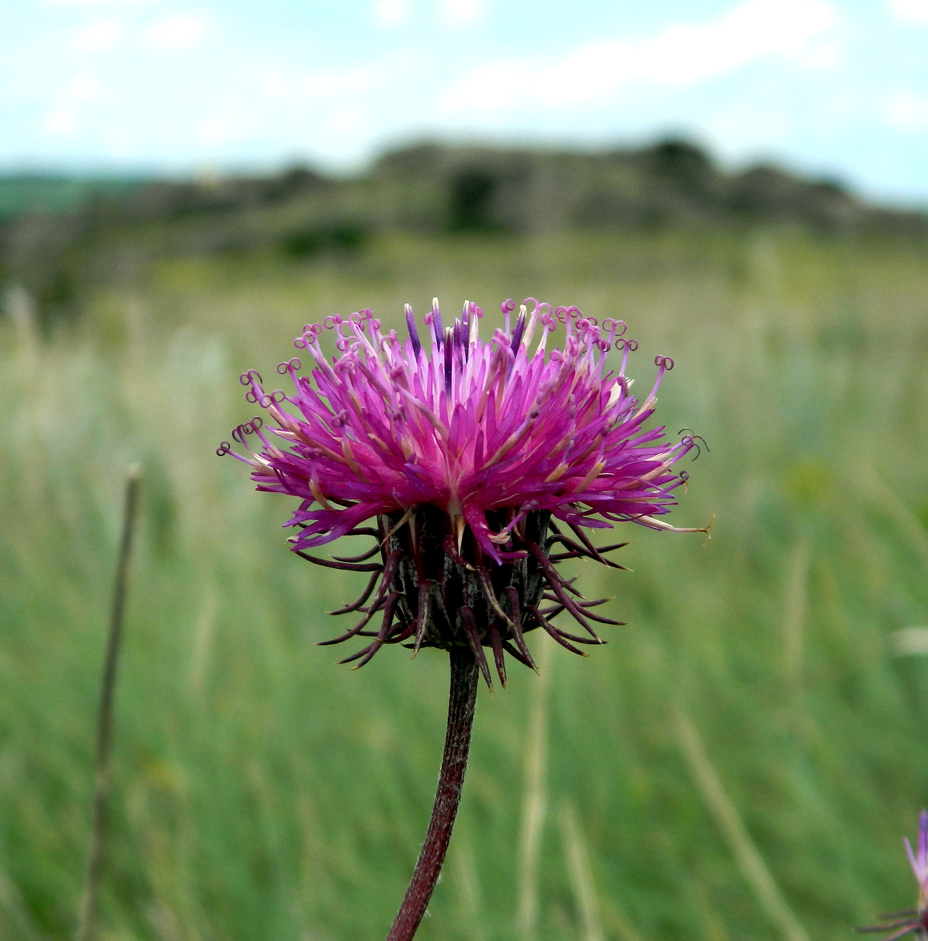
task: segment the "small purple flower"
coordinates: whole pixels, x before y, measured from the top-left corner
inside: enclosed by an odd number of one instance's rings
[[[504,651],[528,666],[535,666],[522,635],[538,626],[576,654],[574,643],[602,643],[589,622],[614,623],[589,611],[601,601],[588,601],[555,568],[564,559],[584,557],[621,569],[603,555],[620,546],[594,547],[586,531],[629,521],[654,529],[681,531],[661,519],[676,502],[674,492],[688,477],[673,465],[699,444],[692,433],[668,442],[662,427],[647,428],[662,377],[674,361],[657,356],[658,378],[642,402],[632,395],[625,368],[636,341],[624,339],[625,323],[610,319],[600,324],[574,307],[555,309],[530,297],[518,310],[511,299],[501,306],[506,322],[485,342],[478,333],[482,310],[469,301],[452,326],[443,327],[437,299],[424,318],[428,334],[421,338],[411,308],[406,305],[407,340],[384,332],[370,310],[307,325],[294,345],[313,358],[312,378],[299,374],[303,364],[295,357],[277,368],[292,380],[294,392],[265,391],[260,374],[252,370],[241,376],[248,401],[264,408],[276,428],[257,417],[232,432],[244,455],[225,442],[217,449],[249,464],[258,490],[291,494],[302,501],[287,525],[300,531],[290,539],[294,552],[321,565],[371,573],[361,598],[335,613],[360,612],[360,623],[330,644],[359,635],[373,640],[345,661],[367,662],[383,644],[408,641],[413,648],[471,646],[488,685],[491,679],[483,648],[492,648],[497,671],[505,684]],[[370,551],[351,558],[320,559],[307,553],[344,535],[368,535],[376,541]],[[566,609],[588,636],[572,635],[552,625],[552,618]],[[334,332],[338,354],[329,361],[319,345],[323,329]],[[609,349],[622,352],[618,373],[605,368]],[[547,349],[549,337],[561,326],[566,334],[560,348]],[[261,442],[258,451],[248,445],[252,434]],[[379,613],[380,627],[367,629]]]
[[[903,838],[910,864],[919,885],[918,903],[916,908],[890,913],[883,917],[891,919],[890,923],[857,929],[864,933],[894,931],[883,941],[896,941],[906,935],[913,932],[920,938],[928,938],[928,811],[922,810],[920,817],[920,822],[917,855],[913,850],[907,837]]]

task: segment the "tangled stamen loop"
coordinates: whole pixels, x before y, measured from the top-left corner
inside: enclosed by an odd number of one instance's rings
[[[547,312],[541,314],[540,319],[541,325],[549,332],[554,332],[557,328],[558,322],[556,318],[551,314],[549,305]]]
[[[391,331],[386,337],[382,337],[379,344],[381,353],[385,355],[385,363],[394,363],[390,370],[390,375],[395,378],[395,372],[397,368],[403,369],[403,367],[396,361],[402,357],[402,345],[395,331]]]
[[[700,455],[704,447],[707,453],[712,453],[705,439],[703,436],[695,434],[692,429],[684,428],[677,433],[683,435],[680,443],[686,445],[690,448],[695,448],[696,453],[691,460],[696,460]]]
[[[654,363],[662,370],[671,371],[674,366],[674,360],[670,357],[664,357],[659,355],[655,357]]]
[[[243,386],[248,386],[256,383],[260,385],[264,381],[259,373],[255,369],[250,369],[240,375],[239,380]]]
[[[341,335],[336,342],[336,347],[339,351],[344,353],[348,351],[356,341],[353,338]]]
[[[608,331],[615,330],[615,337],[621,337],[627,331],[627,325],[624,321],[611,318],[606,318],[601,325],[603,330]]]
[[[299,358],[294,357],[289,360],[278,364],[277,371],[281,376],[289,372],[292,377],[295,372],[302,368],[302,364]]]
[[[308,324],[304,326],[302,335],[293,341],[293,345],[299,349],[307,349],[314,344],[318,344],[318,338],[321,333],[323,328],[320,324]]]
[[[217,456],[223,456],[227,454],[231,453],[232,448],[230,442],[226,441],[222,441],[216,451]]]
[[[510,313],[516,309],[516,304],[514,300],[510,298],[504,301],[501,305],[501,312],[504,314]]]
[[[633,352],[637,350],[638,344],[635,339],[625,339],[621,337],[615,341],[614,346],[616,350]]]
[[[232,431],[232,438],[237,442],[247,447],[245,436],[256,433],[263,424],[263,420],[257,416],[250,421],[239,425]]]
[[[528,318],[533,319],[537,317],[541,312],[542,304],[534,297],[528,297],[523,300],[521,307],[526,308],[526,313]],[[532,308],[529,312],[527,308],[529,303],[532,303]],[[550,311],[550,305],[546,305],[548,308]]]
[[[283,401],[286,397],[285,393],[281,390],[278,389],[260,396],[257,403],[261,407],[266,409],[270,408],[272,404],[278,404]]]

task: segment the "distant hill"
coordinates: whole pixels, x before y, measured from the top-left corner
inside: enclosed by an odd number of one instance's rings
[[[748,229],[764,226],[795,226],[830,238],[887,237],[928,238],[928,214],[889,209],[865,203],[836,181],[804,178],[765,164],[737,173],[724,172],[705,151],[685,140],[669,139],[644,148],[587,152],[417,145],[386,153],[366,174],[344,180],[300,166],[274,176],[213,178],[193,181],[74,179],[44,176],[0,178],[0,282],[17,282],[31,292],[47,317],[78,311],[83,293],[95,285],[132,277],[151,263],[166,258],[224,254],[271,255],[280,262],[310,260],[321,253],[361,251],[367,239],[392,230],[440,235],[473,234],[510,237],[556,231],[645,231],[668,227]]]
[[[97,176],[90,177],[54,175],[35,173],[20,173],[0,176],[0,223],[14,217],[32,213],[72,211],[79,209],[88,203],[101,198],[119,198],[148,182],[143,178],[135,177],[129,178]]]

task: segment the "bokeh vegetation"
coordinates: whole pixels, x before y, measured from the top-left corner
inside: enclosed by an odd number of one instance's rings
[[[446,941],[601,939],[842,939],[883,911],[912,905],[916,888],[900,843],[928,799],[928,661],[918,627],[928,629],[928,239],[895,231],[826,232],[790,221],[686,223],[599,231],[416,231],[378,227],[316,250],[148,251],[194,225],[184,218],[121,228],[122,257],[145,258],[130,271],[81,280],[75,313],[49,319],[24,290],[9,287],[0,327],[0,690],[0,938],[22,941],[69,938],[74,926],[88,841],[96,701],[125,472],[134,461],[144,468],[142,511],[117,699],[111,836],[99,936],[110,941],[341,941],[385,935],[419,850],[436,778],[444,723],[446,668],[441,653],[385,650],[360,672],[333,665],[335,650],[314,645],[340,630],[323,612],[353,598],[359,586],[344,573],[323,574],[287,552],[280,527],[292,508],[284,497],[252,493],[243,467],[213,450],[251,411],[236,377],[251,366],[269,375],[305,322],[369,306],[398,325],[405,300],[421,313],[436,293],[447,309],[473,298],[492,316],[501,299],[531,295],[626,320],[641,345],[629,369],[642,393],[651,387],[654,354],[674,356],[657,411],[672,432],[689,426],[708,440],[674,520],[684,526],[715,520],[711,540],[623,527],[625,573],[577,567],[587,596],[611,595],[610,613],[630,623],[582,661],[530,634],[544,662],[541,677],[513,665],[507,690],[480,691],[472,762],[451,852],[420,937]]]

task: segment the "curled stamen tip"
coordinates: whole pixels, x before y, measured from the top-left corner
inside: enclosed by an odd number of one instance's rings
[[[688,531],[704,533],[707,537],[703,544],[704,548],[712,539],[710,531],[716,519],[716,515],[714,513],[706,527],[694,528]]]

